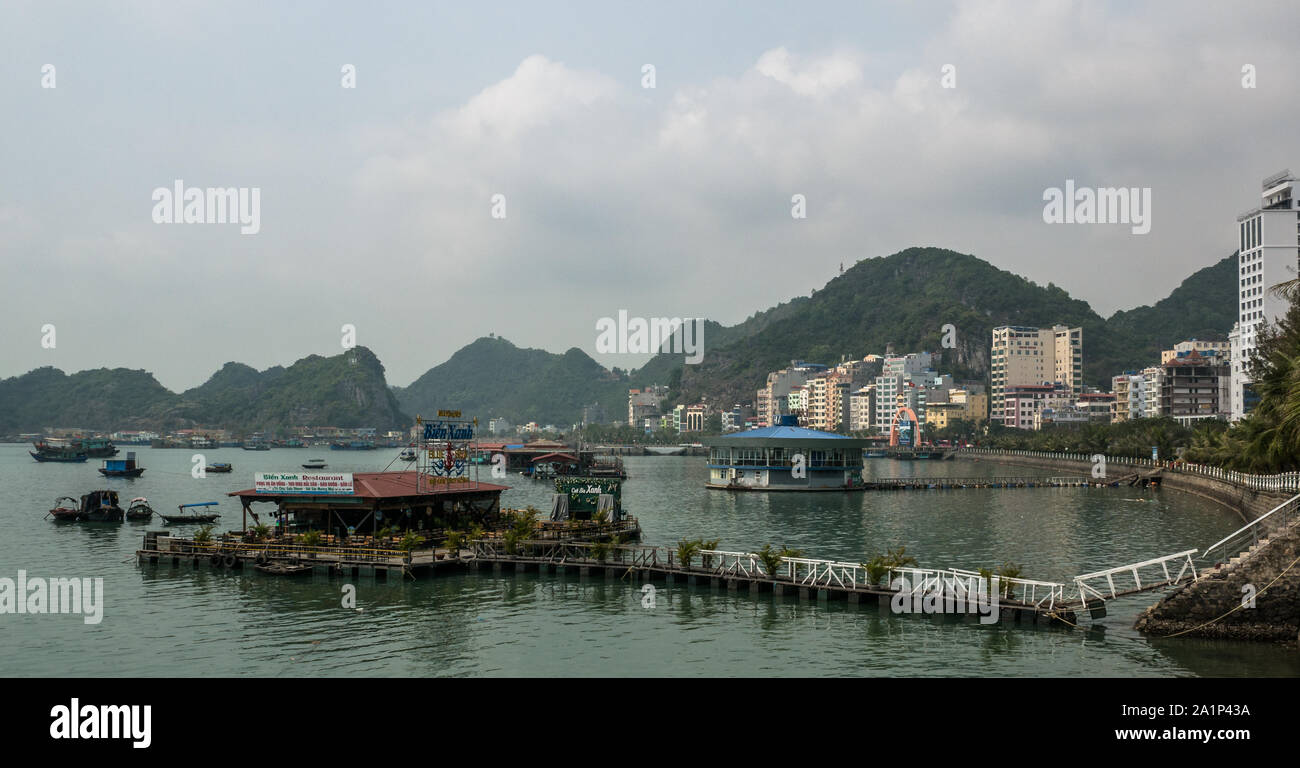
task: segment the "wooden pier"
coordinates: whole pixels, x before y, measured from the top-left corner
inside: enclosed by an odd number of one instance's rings
[[[971,478],[949,477],[909,477],[875,478],[864,481],[864,490],[925,490],[1037,488],[1087,487],[1095,485],[1100,486],[1105,484],[1082,476],[1062,477],[1027,476],[1008,476],[1006,477],[975,477]]]

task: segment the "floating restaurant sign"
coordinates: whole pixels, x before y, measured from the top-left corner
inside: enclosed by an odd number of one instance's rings
[[[476,478],[471,479],[469,470],[473,439],[477,424],[476,419],[462,419],[460,411],[448,410],[439,410],[437,420],[427,420],[417,417],[417,423],[421,428],[419,441],[417,485],[418,492],[427,492],[458,483],[476,483]]]
[[[351,495],[355,493],[352,473],[314,473],[289,472],[285,473],[255,473],[255,493],[315,495]]]
[[[472,440],[474,431],[473,424],[469,422],[432,421],[424,423],[423,440]]]

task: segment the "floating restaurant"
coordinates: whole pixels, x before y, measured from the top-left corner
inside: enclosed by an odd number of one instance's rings
[[[704,443],[709,449],[709,488],[732,490],[782,491],[806,491],[863,490],[862,471],[862,452],[868,441],[827,432],[784,424],[704,439]]]
[[[274,503],[273,520],[279,531],[318,530],[340,537],[372,535],[381,529],[423,532],[494,525],[500,516],[500,495],[508,486],[480,482],[470,464],[470,445],[477,422],[461,419],[459,411],[440,411],[437,421],[416,420],[422,431],[415,465],[406,471],[355,473],[290,472],[257,472],[254,487],[228,494],[239,499],[243,508],[245,531],[249,515],[260,525],[261,520],[253,505]]]
[[[258,473],[255,487],[228,494],[239,499],[243,508],[245,529],[250,515],[257,524],[263,523],[254,505],[272,504],[276,507],[271,513],[275,526],[284,531],[311,529],[325,531],[340,537],[359,534],[370,535],[383,528],[432,532],[441,529],[465,529],[475,525],[490,527],[500,517],[500,494],[508,487],[466,479],[456,482],[437,482],[448,480],[412,470],[403,472],[343,473]]]

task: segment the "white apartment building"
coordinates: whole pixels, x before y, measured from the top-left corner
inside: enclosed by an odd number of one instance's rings
[[[1160,416],[1160,396],[1164,381],[1165,369],[1161,366],[1154,366],[1143,369],[1142,373],[1143,383],[1143,389],[1142,418],[1154,418]]]
[[[875,398],[875,385],[866,385],[850,393],[850,431],[863,431],[870,430],[874,422],[873,418]]]
[[[1143,374],[1125,373],[1112,378],[1112,392],[1115,396],[1115,400],[1111,406],[1111,422],[1116,422],[1140,419],[1146,416],[1146,380]]]
[[[1248,362],[1255,352],[1257,333],[1262,322],[1276,322],[1288,310],[1288,302],[1270,291],[1275,285],[1295,279],[1300,268],[1300,198],[1295,193],[1296,179],[1288,169],[1263,180],[1260,206],[1237,217],[1239,245],[1239,322],[1234,328],[1235,340],[1231,362],[1230,382],[1231,418],[1237,421],[1254,408],[1249,385]]]

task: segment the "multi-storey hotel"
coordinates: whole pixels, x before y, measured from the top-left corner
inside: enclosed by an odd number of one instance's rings
[[[1239,244],[1239,322],[1233,329],[1230,391],[1232,419],[1240,419],[1253,408],[1253,398],[1249,385],[1248,362],[1254,355],[1259,327],[1264,322],[1276,322],[1288,310],[1288,301],[1270,291],[1272,287],[1295,278],[1300,267],[1300,201],[1294,193],[1296,179],[1288,169],[1264,179],[1262,184],[1261,205],[1237,217]]]
[[[1008,419],[1004,411],[1004,401],[1008,388],[1060,383],[1076,396],[1082,392],[1082,329],[1056,325],[1049,329],[1013,326],[1002,326],[993,329],[991,356],[990,418],[997,423],[1018,423],[1020,419],[1018,414]]]

